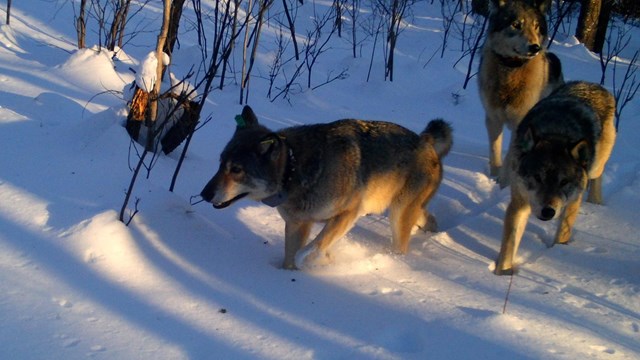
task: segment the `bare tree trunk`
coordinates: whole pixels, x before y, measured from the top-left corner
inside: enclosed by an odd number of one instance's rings
[[[352,0],[351,14],[352,26],[351,38],[352,44],[352,54],[355,59],[357,56],[357,21],[360,9],[360,0]]]
[[[246,71],[243,71],[243,80],[241,86],[241,90],[240,103],[243,104],[248,99],[249,83],[253,66],[255,62],[256,55],[265,14],[273,2],[273,0],[260,0],[259,4],[258,15],[255,27],[253,31],[254,37],[252,43],[252,50],[249,59],[248,67],[246,67]],[[245,48],[243,51],[243,59],[246,63],[246,52],[248,45],[248,37],[245,37]],[[247,25],[247,35],[249,28]],[[245,67],[243,63],[243,70]]]
[[[336,14],[335,21],[335,26],[337,27],[338,37],[342,38],[342,12],[343,4],[341,0],[334,0],[333,6],[334,6]]]
[[[614,2],[613,0],[602,0],[600,12],[598,20],[597,28],[594,43],[594,47],[593,51],[597,53],[602,53],[609,22],[610,21]]]
[[[10,18],[11,6],[12,0],[7,0],[6,17],[6,24],[9,25],[10,25]]]
[[[163,19],[161,31],[158,37],[156,49],[157,64],[156,71],[156,80],[150,97],[149,112],[146,125],[149,127],[149,135],[147,139],[147,147],[149,150],[153,149],[154,133],[154,127],[157,116],[158,100],[161,90],[162,76],[164,69],[164,65],[163,61],[164,57],[164,48],[166,43],[169,30],[169,26],[172,0],[164,0]]]
[[[389,27],[387,33],[388,52],[385,73],[385,79],[390,79],[388,80],[393,81],[394,56],[394,52],[397,40],[396,23],[400,21],[398,14],[399,8],[399,0],[393,0],[391,7],[388,14],[389,18]]]
[[[113,2],[113,19],[109,30],[108,37],[108,41],[106,45],[108,50],[113,51],[117,43],[119,36],[119,32],[124,30],[126,22],[126,15],[128,12],[128,7],[130,3],[130,0],[119,0]]]
[[[400,27],[405,14],[410,5],[408,0],[392,0],[391,8],[387,10],[389,25],[387,32],[387,37],[388,49],[385,73],[385,79],[389,78],[389,81],[393,81],[394,65],[394,55],[398,37],[401,30]]]
[[[595,51],[595,46],[596,36],[601,7],[602,0],[582,0],[580,13],[576,32],[576,36],[579,41],[584,44],[586,48],[592,51]]]
[[[85,48],[86,44],[85,45],[86,33],[86,23],[85,19],[86,5],[87,0],[81,0],[79,14],[78,18],[76,22],[76,26],[78,42],[78,48],[81,49]]]
[[[124,34],[125,27],[127,23],[128,15],[130,7],[131,0],[127,0],[126,3],[122,18],[123,18],[123,20],[120,24],[119,28],[117,29],[118,33],[118,48],[122,48],[123,44]]]
[[[393,28],[389,29],[388,37],[389,49],[386,68],[385,77],[389,79],[389,81],[393,81],[394,59],[394,50],[396,45],[397,37]]]
[[[249,0],[246,11],[247,23],[245,30],[245,35],[243,43],[242,63],[241,84],[240,100],[240,104],[243,104],[244,100],[244,88],[247,81],[248,83],[248,76],[246,72],[247,64],[247,50],[249,45],[249,41],[250,25],[249,18],[253,8],[253,1]]]
[[[221,54],[222,62],[222,67],[220,75],[220,80],[219,89],[223,89],[225,82],[227,67],[229,63],[229,59],[235,47],[235,39],[237,38],[238,30],[238,8],[242,0],[233,0],[235,5],[234,10],[232,25],[231,39],[233,39],[228,46],[225,51]],[[228,10],[228,5],[227,6],[227,12]]]
[[[172,56],[175,45],[178,38],[178,33],[179,25],[182,14],[184,4],[186,0],[173,0],[171,7],[169,25],[167,37],[167,41],[164,47],[164,52]]]

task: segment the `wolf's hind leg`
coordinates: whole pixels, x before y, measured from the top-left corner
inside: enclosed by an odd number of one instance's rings
[[[416,223],[412,229],[411,234],[415,234],[420,230],[424,232],[438,232],[438,226],[436,218],[424,208],[422,214],[418,219]]]
[[[488,132],[489,148],[490,177],[496,177],[501,175],[502,159],[502,148],[503,128],[503,124],[498,121],[487,116],[485,119],[485,124]]]
[[[588,185],[589,191],[587,201],[594,204],[602,204],[602,176],[589,180],[589,187]]]
[[[426,227],[429,223],[430,216],[422,206],[422,202],[416,201],[415,200],[408,204],[406,204],[393,206],[390,210],[390,220],[392,233],[393,245],[394,250],[404,254],[408,251],[412,229],[419,222],[424,222]]]

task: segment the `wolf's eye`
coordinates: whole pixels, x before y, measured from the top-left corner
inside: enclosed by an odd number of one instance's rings
[[[521,30],[522,28],[522,23],[519,21],[515,21],[511,24],[512,28],[513,28],[517,30]]]
[[[232,165],[229,170],[230,172],[234,174],[238,174],[242,172],[242,168],[241,167],[236,165]]]

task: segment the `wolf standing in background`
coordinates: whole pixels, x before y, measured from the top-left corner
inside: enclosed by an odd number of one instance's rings
[[[328,257],[328,248],[351,229],[360,216],[370,213],[380,213],[389,208],[394,249],[402,253],[407,252],[413,226],[432,228],[436,223],[425,207],[436,191],[442,179],[442,159],[452,147],[452,128],[442,120],[432,120],[420,135],[398,125],[386,122],[353,120],[341,120],[331,123],[292,127],[274,132],[261,125],[250,107],[245,106],[241,116],[237,117],[238,126],[232,138],[221,154],[219,170],[201,191],[202,198],[217,208],[223,208],[245,196],[277,208],[285,223],[285,248],[284,269],[294,269],[307,259]],[[315,222],[325,222],[324,228],[310,244],[296,256],[306,243],[312,226]]]
[[[531,211],[540,219],[546,221],[559,216],[559,223],[554,240],[554,244],[566,244],[570,239],[573,225],[579,210],[583,194],[590,179],[589,201],[601,204],[601,176],[614,144],[616,135],[614,123],[615,99],[608,91],[599,85],[583,82],[569,82],[538,103],[526,116],[519,126],[511,144],[511,162],[507,164],[511,180],[511,201],[506,212],[501,250],[496,264],[495,273],[501,275],[513,273],[513,262]]]
[[[480,96],[486,113],[485,122],[489,138],[490,174],[498,177],[498,181],[502,187],[508,186],[508,181],[505,172],[501,171],[502,163],[502,137],[504,124],[513,132],[527,113],[538,101],[564,82],[559,59],[553,54],[546,51],[547,27],[545,13],[549,0],[491,0],[488,33],[483,47],[479,73],[479,86]]]

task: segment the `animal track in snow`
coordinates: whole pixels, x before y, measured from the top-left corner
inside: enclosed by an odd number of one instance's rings
[[[63,347],[67,348],[74,347],[80,343],[81,342],[80,339],[74,338],[70,338],[63,341]]]
[[[384,287],[379,289],[371,291],[368,295],[401,295],[403,294],[402,290],[397,289],[388,287]]]
[[[610,348],[605,346],[597,345],[591,345],[590,348],[597,351],[609,354],[613,354],[616,352],[615,349]]]
[[[584,249],[584,252],[589,253],[603,254],[608,252],[609,251],[605,248],[603,247],[591,246]]]
[[[54,298],[53,301],[59,305],[60,307],[69,308],[73,307],[73,302],[72,304],[69,300],[65,299]]]

